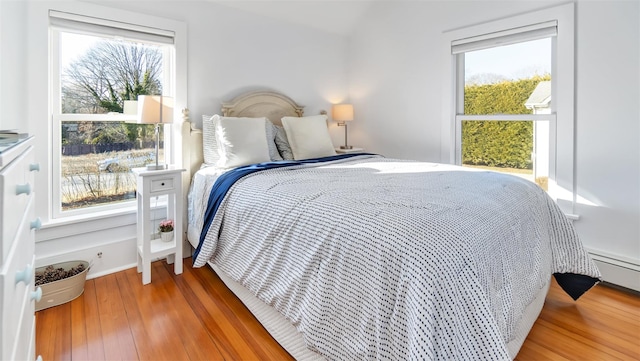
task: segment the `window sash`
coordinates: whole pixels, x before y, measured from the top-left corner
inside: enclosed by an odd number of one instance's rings
[[[556,202],[558,198],[555,181],[557,176],[556,172],[557,160],[557,119],[556,114],[531,114],[527,115],[459,115],[455,116],[456,131],[455,138],[455,163],[462,166],[462,121],[527,121],[540,122],[548,122],[549,132],[549,147],[548,151],[549,157],[548,162],[549,168],[548,183],[548,193]]]
[[[557,119],[556,114],[531,114],[515,115],[511,114],[507,115],[465,115],[461,114],[455,116],[455,126],[456,130],[455,135],[455,164],[462,165],[462,121],[474,121],[548,121],[550,129],[550,143],[555,146],[556,142],[556,123]],[[550,160],[550,164],[554,166],[554,171],[550,170],[555,177],[555,161]],[[550,158],[555,158],[555,149],[550,152]]]

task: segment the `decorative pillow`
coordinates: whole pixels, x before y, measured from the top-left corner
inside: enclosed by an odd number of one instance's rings
[[[220,119],[220,115],[202,115],[203,129],[203,155],[204,163],[208,165],[214,165],[218,162],[219,158],[219,152],[215,132],[216,123]]]
[[[266,119],[265,123],[266,127],[266,135],[267,143],[269,151],[269,156],[271,161],[279,161],[283,160],[283,159],[279,152],[275,142],[276,140],[276,136],[277,132],[276,127],[269,119],[265,118]]]
[[[282,117],[282,123],[284,128],[295,159],[295,160],[323,157],[336,154],[327,127],[327,115],[315,115],[317,116],[297,117]]]
[[[219,159],[215,166],[223,168],[228,168],[237,167],[245,165],[270,161],[269,150],[267,143],[266,126],[266,118],[235,118],[219,117],[215,130],[219,153]]]
[[[293,152],[287,138],[286,133],[283,127],[274,125],[274,128],[276,132],[275,137],[275,144],[281,156],[285,160],[294,160]]]

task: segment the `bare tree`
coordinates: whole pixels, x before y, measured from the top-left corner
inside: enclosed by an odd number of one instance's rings
[[[109,41],[104,40],[98,43],[70,65],[63,71],[62,104],[64,113],[91,113],[122,112],[124,100],[136,100],[138,95],[160,94],[161,90],[160,78],[162,70],[162,55],[158,47],[136,43]]]
[[[62,113],[95,114],[113,112],[122,112],[124,100],[136,100],[139,95],[161,94],[162,55],[159,47],[123,41],[104,40],[97,43],[84,54],[63,70],[62,93]],[[129,124],[106,122],[84,122],[78,129],[78,133],[74,136],[63,134],[63,143],[83,143],[128,142],[139,138],[146,140],[151,138],[151,128]]]

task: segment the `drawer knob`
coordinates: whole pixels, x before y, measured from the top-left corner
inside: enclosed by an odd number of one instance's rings
[[[31,292],[31,300],[36,300],[34,301],[38,302],[41,300],[42,296],[42,288],[38,286],[36,290]]]
[[[31,192],[31,185],[28,183],[20,185],[18,185],[16,187],[16,195],[24,194],[29,195]]]
[[[30,222],[30,229],[33,229],[38,230],[41,228],[42,224],[40,217],[39,217],[34,220]]]
[[[32,265],[27,265],[23,270],[19,271],[16,272],[15,279],[15,283],[16,285],[21,282],[24,282],[26,286],[27,285],[31,282],[32,277],[33,269]]]
[[[33,163],[29,165],[29,171],[40,171],[40,167],[39,163]]]

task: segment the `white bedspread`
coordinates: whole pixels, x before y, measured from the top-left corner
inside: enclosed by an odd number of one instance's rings
[[[330,359],[341,360],[376,359],[450,360],[510,359],[505,345],[514,337],[514,328],[527,305],[555,272],[584,274],[598,278],[598,271],[580,243],[572,226],[554,202],[538,187],[524,179],[491,172],[473,171],[453,166],[362,156],[351,160],[318,166],[272,169],[247,176],[236,183],[227,195],[213,221],[195,265],[200,266],[211,260],[230,276],[287,317],[302,334],[309,347]]]
[[[197,247],[203,225],[203,221],[204,213],[207,207],[208,197],[217,178],[229,169],[211,167],[203,167],[195,173],[191,182],[187,202],[187,212],[188,216],[187,231],[187,238],[194,247]]]

